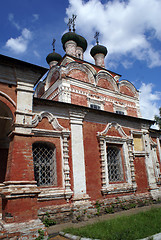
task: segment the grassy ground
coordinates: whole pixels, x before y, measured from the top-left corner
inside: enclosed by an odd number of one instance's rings
[[[98,222],[94,224],[79,228],[69,228],[64,230],[64,232],[66,232],[83,237],[95,238],[105,240],[132,240],[144,238],[160,232],[161,232],[161,208],[157,208],[157,209],[152,208],[151,210],[128,216],[126,216],[116,217],[115,219],[105,220],[107,221]]]

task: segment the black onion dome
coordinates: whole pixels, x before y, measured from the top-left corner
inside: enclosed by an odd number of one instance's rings
[[[59,54],[55,52],[53,52],[49,54],[48,55],[46,58],[47,63],[49,64],[50,62],[55,61],[59,62],[62,58],[63,57]]]
[[[87,42],[85,38],[79,35],[78,36],[78,41],[77,45],[82,48],[84,52],[86,51],[87,47]]]
[[[104,54],[105,57],[107,54],[107,48],[104,46],[97,44],[99,45],[95,45],[91,50],[90,53],[93,58],[96,54],[100,53]]]
[[[65,43],[68,41],[72,40],[77,43],[77,46],[81,47],[83,50],[84,52],[87,48],[87,42],[85,38],[79,35],[74,32],[68,32],[63,35],[61,40],[63,45],[63,49],[65,50]]]

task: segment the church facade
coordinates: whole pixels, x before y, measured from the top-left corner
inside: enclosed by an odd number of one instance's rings
[[[35,238],[38,228],[45,229],[40,219],[47,211],[57,220],[69,220],[72,211],[77,211],[81,208],[91,212],[95,210],[95,203],[99,201],[106,206],[118,199],[133,201],[137,199],[157,199],[161,197],[161,158],[160,131],[150,130],[153,121],[141,118],[139,103],[139,93],[133,84],[126,80],[120,80],[121,75],[106,69],[104,59],[107,53],[106,47],[98,44],[91,49],[91,54],[95,61],[95,65],[84,61],[84,52],[87,47],[87,42],[83,37],[70,31],[62,36],[62,44],[66,53],[63,58],[54,51],[48,55],[46,59],[50,66],[49,70],[32,64],[1,55],[0,56],[0,151],[1,166],[0,183],[2,218],[1,231],[5,237],[8,232],[12,232],[14,227],[20,235],[27,236],[28,228]],[[47,77],[43,81],[39,80],[47,73]],[[37,86],[35,92],[32,90]]]

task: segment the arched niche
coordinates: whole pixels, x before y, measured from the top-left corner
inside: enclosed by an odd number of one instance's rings
[[[10,109],[5,103],[0,100],[0,183],[3,183],[5,179],[6,168],[7,166],[8,152],[10,141],[9,135],[13,128],[13,115]]]
[[[138,97],[138,92],[137,90],[132,83],[126,80],[121,80],[119,83],[119,89],[120,93],[133,97]]]
[[[105,71],[99,71],[97,76],[96,77],[96,82],[97,86],[110,90],[114,91],[118,91],[117,83],[116,82],[112,75],[109,74]]]
[[[66,71],[66,75],[69,77],[71,77],[78,80],[94,84],[95,82],[94,76],[93,73],[90,68],[83,64],[78,63],[76,62],[72,62],[67,65]]]

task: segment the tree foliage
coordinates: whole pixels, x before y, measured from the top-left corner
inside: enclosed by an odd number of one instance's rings
[[[161,130],[161,106],[159,109],[159,116],[157,115],[155,115],[155,120]]]

